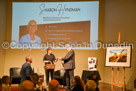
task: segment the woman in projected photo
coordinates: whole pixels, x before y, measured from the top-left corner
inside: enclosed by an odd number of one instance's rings
[[[24,44],[22,43],[36,43],[41,44],[41,41],[40,36],[39,38],[36,34],[35,36],[35,32],[37,31],[37,24],[35,20],[30,20],[28,24],[27,29],[29,33],[21,37],[20,42],[20,43]]]

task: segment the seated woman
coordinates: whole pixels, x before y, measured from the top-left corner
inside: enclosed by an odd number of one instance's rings
[[[93,80],[96,84],[96,90],[94,91],[99,91],[99,86],[98,88],[99,84],[99,81],[97,75],[93,74],[89,76],[88,76],[86,80],[88,81],[89,80]]]
[[[84,91],[84,84],[80,77],[79,76],[75,76],[73,81],[74,87],[72,90],[73,91]]]
[[[4,91],[9,91],[9,86],[10,80],[9,76],[6,76],[6,75],[2,77],[2,87]]]
[[[85,87],[85,91],[96,91],[96,86],[97,88],[96,84],[97,83],[93,80],[88,80]]]

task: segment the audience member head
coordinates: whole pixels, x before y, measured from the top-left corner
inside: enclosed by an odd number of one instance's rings
[[[73,82],[74,85],[79,85],[83,87],[84,87],[84,83],[83,82],[79,76],[75,76]]]
[[[26,62],[32,63],[32,57],[31,56],[27,56],[26,58]]]
[[[97,75],[95,74],[93,74],[92,77],[93,79],[97,79]]]
[[[37,73],[32,73],[30,76],[31,81],[34,83],[38,83],[39,79],[39,77]]]
[[[96,82],[93,80],[88,80],[86,84],[86,91],[95,91],[96,87]]]
[[[10,82],[10,77],[6,75],[2,77],[2,84],[4,84],[8,85]]]
[[[86,81],[91,80],[96,80],[97,79],[97,75],[95,74],[91,74],[93,75],[88,76],[86,80]]]
[[[51,80],[49,84],[49,91],[59,91],[59,82],[56,80]]]
[[[19,87],[19,91],[34,91],[34,85],[31,81],[27,80],[25,80],[25,81],[21,83]]]

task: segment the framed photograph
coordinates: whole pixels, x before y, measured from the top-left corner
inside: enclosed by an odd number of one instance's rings
[[[97,58],[95,57],[88,57],[88,70],[96,70]]]
[[[119,46],[121,47],[107,47],[106,54],[106,59],[105,66],[118,67],[131,67],[131,55],[132,47],[130,46],[123,46],[125,47]]]

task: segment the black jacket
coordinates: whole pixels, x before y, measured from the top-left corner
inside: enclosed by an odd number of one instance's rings
[[[75,54],[73,50],[72,49],[65,55],[66,56],[62,58],[62,61],[64,61],[64,69],[67,70],[71,69],[75,69]]]
[[[21,82],[23,82],[25,80],[30,80],[30,75],[35,72],[33,71],[30,64],[26,62],[26,63],[23,64],[21,70],[20,75],[21,73]]]
[[[76,84],[72,90],[73,91],[84,91],[84,88],[81,86],[77,84],[77,86]]]

